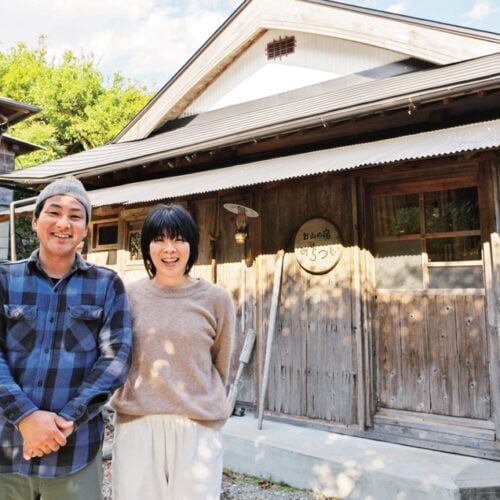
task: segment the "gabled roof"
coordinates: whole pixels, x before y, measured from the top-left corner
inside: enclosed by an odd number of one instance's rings
[[[500,52],[500,35],[387,13],[326,0],[246,0],[123,130],[116,138],[115,143],[146,138],[166,122],[177,118],[196,97],[258,38],[269,29],[286,29],[334,37],[388,49],[439,65],[444,65]]]
[[[312,87],[200,114],[187,123],[179,119],[178,127],[143,140],[106,145],[37,166],[0,176],[0,180],[8,180],[26,184],[46,182],[69,173],[82,178],[176,156],[182,154],[190,154],[245,141],[249,141],[274,134],[288,132],[374,112],[408,107],[410,102],[418,105],[420,101],[427,101],[500,87],[500,53],[444,67],[417,72],[341,87],[338,80],[317,84]]]

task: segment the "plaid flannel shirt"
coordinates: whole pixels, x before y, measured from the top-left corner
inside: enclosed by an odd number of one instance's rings
[[[130,366],[131,346],[131,329],[129,309],[123,283],[114,271],[85,262],[78,253],[71,270],[54,285],[41,268],[36,250],[28,260],[0,265],[0,443],[0,472],[51,478],[73,473],[83,468],[95,457],[102,445],[104,427],[100,409],[108,400],[114,390],[124,383]],[[66,446],[43,457],[24,460],[22,454],[22,437],[16,426],[25,417],[38,409],[52,411],[74,422],[75,430],[68,438]]]

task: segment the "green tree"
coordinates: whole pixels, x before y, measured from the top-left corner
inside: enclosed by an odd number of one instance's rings
[[[127,80],[119,73],[114,75],[111,82],[105,82],[102,74],[97,68],[93,55],[77,55],[67,50],[59,61],[48,57],[44,36],[40,37],[38,47],[30,49],[23,43],[19,43],[6,52],[0,54],[0,95],[25,103],[41,107],[41,112],[13,127],[9,133],[24,140],[43,146],[44,150],[21,156],[16,160],[16,168],[25,168],[108,143],[121,129],[146,103],[152,96],[145,88]]]
[[[16,255],[18,260],[28,258],[31,254],[38,246],[38,240],[36,234],[33,230],[31,225],[32,219],[31,215],[29,216],[25,216],[19,217],[16,221],[16,239],[15,237]]]

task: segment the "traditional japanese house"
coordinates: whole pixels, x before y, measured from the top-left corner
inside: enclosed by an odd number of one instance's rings
[[[323,0],[246,0],[110,144],[5,176],[0,179],[39,188],[56,177],[72,174],[80,178],[90,190],[95,211],[86,254],[89,260],[112,267],[128,281],[144,275],[139,246],[140,223],[151,206],[159,202],[184,204],[194,213],[202,232],[200,259],[194,273],[221,284],[232,293],[238,312],[236,366],[246,333],[256,331],[256,350],[244,375],[237,405],[282,420],[370,438],[500,460],[499,320],[500,226],[500,35]],[[270,352],[265,340],[274,327],[274,313],[277,319]],[[269,371],[265,372],[266,349],[270,355]]]

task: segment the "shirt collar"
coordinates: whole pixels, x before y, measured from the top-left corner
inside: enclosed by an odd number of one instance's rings
[[[30,273],[36,270],[43,272],[39,257],[39,249],[36,249],[27,260],[28,269]],[[75,260],[69,273],[72,273],[77,270],[84,272],[90,269],[91,265],[83,259],[80,253],[76,253]]]

